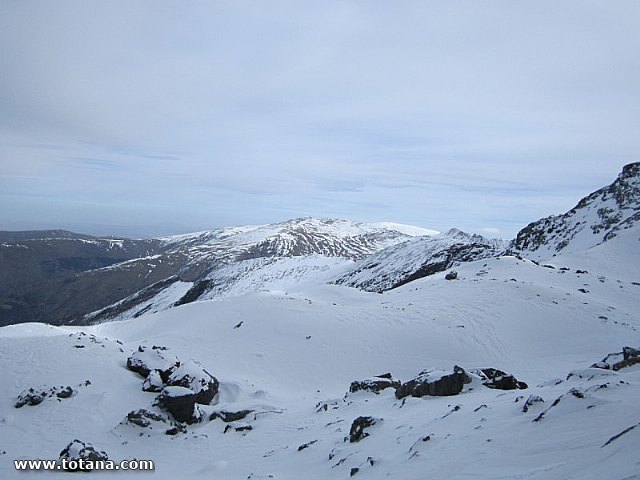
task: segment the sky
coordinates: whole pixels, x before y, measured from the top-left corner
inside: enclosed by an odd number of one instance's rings
[[[64,228],[85,233],[142,236],[189,232],[234,225],[271,223],[302,216],[350,218],[359,221],[396,221],[444,231],[452,227],[507,239],[531,221],[572,208],[581,197],[612,182],[625,164],[640,160],[640,1],[562,1],[305,1],[60,1],[0,0],[0,230]]]

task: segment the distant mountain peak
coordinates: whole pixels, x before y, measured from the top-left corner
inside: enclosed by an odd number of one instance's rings
[[[640,162],[635,162],[624,166],[621,172],[613,183],[592,193],[580,200],[574,208],[564,214],[550,216],[529,224],[518,233],[511,246],[511,250],[541,257],[564,251],[582,251],[615,238],[622,232],[640,225]]]

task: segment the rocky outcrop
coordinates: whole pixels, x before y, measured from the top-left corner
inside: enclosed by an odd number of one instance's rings
[[[383,420],[381,419],[368,416],[360,416],[355,419],[352,423],[349,434],[349,442],[353,443],[357,442],[370,435],[365,430],[370,427]]]
[[[400,381],[394,379],[390,373],[386,373],[381,375],[375,376],[367,379],[354,381],[350,385],[349,392],[354,393],[360,391],[372,392],[378,394],[383,390],[389,388],[397,389],[401,385]]]
[[[519,381],[513,376],[495,368],[486,368],[482,369],[477,369],[469,371],[481,378],[483,385],[489,388],[504,390],[525,389],[529,388],[525,382]]]
[[[610,369],[615,371],[640,363],[640,349],[628,347],[623,347],[622,352],[608,354],[603,360],[592,365],[592,368]]]
[[[401,399],[408,396],[419,397],[428,396],[448,396],[460,394],[465,383],[469,383],[470,379],[462,368],[456,366],[453,373],[437,370],[429,370],[423,371],[415,378],[403,384],[397,388],[395,394],[396,398]]]

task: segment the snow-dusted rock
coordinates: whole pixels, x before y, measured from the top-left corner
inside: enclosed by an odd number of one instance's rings
[[[167,385],[187,388],[196,393],[195,402],[202,404],[209,404],[218,392],[219,384],[218,380],[204,369],[199,363],[193,360],[191,360],[179,365],[170,375],[167,381]]]
[[[70,397],[74,394],[74,390],[69,386],[65,387],[61,386],[45,387],[31,388],[20,393],[14,405],[16,408],[20,408],[25,405],[35,406],[40,404],[45,398],[52,397],[59,399],[65,399]]]
[[[164,388],[156,400],[158,406],[171,414],[176,421],[191,424],[201,421],[201,415],[199,411],[196,407],[196,393],[186,387],[176,386],[170,386]]]
[[[461,367],[455,367],[453,373],[446,372],[441,370],[427,370],[423,371],[414,379],[402,384],[395,392],[396,398],[400,399],[410,395],[414,397],[420,397],[428,395],[433,396],[448,396],[460,394],[465,383],[469,383],[469,378]]]
[[[489,388],[504,390],[525,389],[529,387],[525,382],[519,381],[512,375],[494,368],[485,368],[483,369],[477,369],[469,371],[478,376],[482,381],[483,385]]]
[[[162,378],[166,380],[174,369],[178,367],[180,363],[177,357],[168,351],[167,347],[157,346],[152,346],[151,348],[144,346],[139,346],[137,350],[127,359],[127,368],[137,373],[146,378],[152,370],[157,370]]]
[[[158,370],[152,370],[147,376],[143,383],[142,390],[146,392],[153,392],[157,393],[161,391],[165,387],[160,371]]]
[[[377,394],[384,389],[391,388],[397,389],[401,385],[400,381],[393,379],[391,373],[387,373],[361,380],[353,381],[350,385],[349,392],[354,393],[360,391],[367,391]]]
[[[174,422],[165,415],[145,409],[138,409],[128,413],[126,418],[121,423],[121,425],[127,425],[139,428],[143,428],[149,431],[155,431],[170,435],[174,435],[177,433],[186,431],[184,426]]]
[[[86,443],[76,439],[75,439],[67,445],[61,452],[59,457],[62,462],[62,460],[71,461],[77,461],[81,460],[87,462],[105,461],[109,459],[107,455],[104,451],[97,451],[90,443]],[[70,471],[74,471],[81,470],[78,468]]]
[[[359,441],[368,436],[370,434],[364,430],[368,428],[383,420],[382,419],[369,416],[360,416],[355,419],[350,427],[349,440],[350,443],[354,443]]]

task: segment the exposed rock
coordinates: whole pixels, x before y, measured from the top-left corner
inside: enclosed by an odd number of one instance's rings
[[[637,349],[629,347],[623,347],[623,351],[621,352],[609,354],[603,360],[592,365],[592,368],[610,369],[616,371],[629,366],[640,363],[640,349]]]
[[[237,412],[220,411],[211,413],[210,420],[212,421],[218,418],[222,419],[223,422],[227,423],[235,421],[244,419],[248,415],[254,411],[252,410],[241,410]]]
[[[301,445],[297,448],[298,453],[299,452],[307,448],[316,443],[317,443],[318,440],[312,440],[312,441],[305,443]]]
[[[202,404],[209,404],[218,392],[219,384],[218,380],[209,373],[197,362],[193,360],[189,360],[183,364],[179,365],[170,375],[166,383],[170,386],[176,386],[188,388],[196,394],[195,402]]]
[[[132,424],[140,427],[145,428],[150,427],[153,423],[157,422],[161,422],[166,423],[168,419],[162,415],[148,411],[150,410],[140,409],[138,410],[132,411],[127,414],[126,423]]]
[[[73,396],[74,391],[70,386],[62,387],[64,386],[45,387],[31,388],[20,393],[14,405],[16,408],[20,408],[25,405],[35,406],[40,404],[45,398],[52,397],[60,399],[65,399]]]
[[[152,392],[157,393],[161,391],[165,386],[161,376],[159,370],[152,370],[147,376],[147,377],[143,383],[142,390],[146,392]]]
[[[358,467],[354,467],[350,469],[350,475],[351,477],[358,473],[360,469]]]
[[[544,403],[544,399],[537,395],[533,395],[533,394],[528,397],[522,408],[522,413],[526,413],[533,407],[537,405],[542,405],[540,404]]]
[[[68,462],[73,461],[93,462],[100,461],[104,461],[108,460],[107,454],[103,451],[98,451],[89,443],[82,442],[79,440],[75,439],[66,446],[60,453],[59,457],[61,461],[64,460]],[[87,471],[91,469],[85,468],[81,469],[79,468],[67,468],[71,471]]]
[[[191,424],[196,423],[200,421],[200,416],[199,412],[196,408],[196,393],[187,388],[179,386],[170,386],[165,388],[156,399],[157,405],[171,414],[176,421]]]
[[[512,375],[506,373],[500,370],[492,368],[486,368],[473,370],[471,372],[477,375],[481,378],[483,385],[489,388],[505,390],[526,389],[529,387],[525,382],[519,381]]]
[[[176,356],[170,353],[166,347],[154,346],[150,348],[145,346],[139,346],[137,350],[127,359],[127,368],[137,373],[146,378],[152,370],[157,370],[165,383],[173,370],[180,366],[180,362]]]
[[[422,371],[416,378],[405,383],[396,389],[395,396],[399,399],[409,396],[420,397],[428,395],[433,396],[449,396],[459,394],[462,390],[464,384],[468,383],[469,379],[464,370],[459,367],[455,367],[453,374],[438,370],[430,370]]]
[[[386,373],[381,375],[375,376],[367,379],[355,381],[351,383],[349,390],[350,393],[354,393],[360,391],[368,391],[377,394],[384,389],[391,388],[397,389],[401,385],[400,381],[394,379],[390,373]]]
[[[453,270],[452,270],[446,274],[445,277],[446,280],[455,280],[458,278],[458,274],[457,271]]]
[[[353,421],[350,429],[349,440],[350,443],[354,443],[359,441],[368,436],[369,436],[369,433],[365,432],[365,429],[374,425],[383,419],[378,419],[368,416],[360,416]]]

